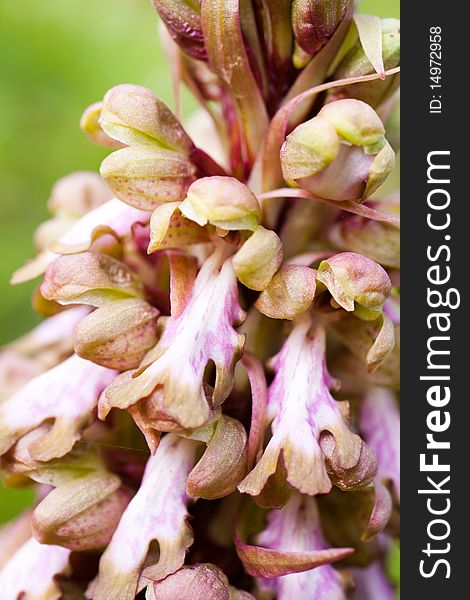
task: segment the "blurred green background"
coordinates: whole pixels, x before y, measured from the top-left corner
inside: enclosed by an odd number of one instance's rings
[[[30,307],[30,297],[33,283],[10,288],[8,281],[13,270],[34,254],[32,234],[36,226],[47,217],[46,202],[52,185],[56,179],[72,171],[88,169],[96,170],[108,151],[92,145],[79,130],[79,119],[84,108],[93,102],[102,98],[107,89],[118,83],[134,83],[151,87],[172,107],[172,98],[169,68],[158,43],[156,14],[150,0],[0,0],[0,305],[0,345],[27,331],[37,320]],[[27,490],[6,490],[0,486],[0,522],[12,517],[32,500],[31,492]],[[366,0],[359,3],[362,10],[381,16],[399,16],[399,0]]]

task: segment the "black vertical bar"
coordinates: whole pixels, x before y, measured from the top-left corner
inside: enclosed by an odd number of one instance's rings
[[[470,374],[470,353],[467,341],[470,320],[466,317],[470,263],[469,241],[470,191],[466,182],[470,172],[469,132],[468,45],[470,34],[464,15],[465,4],[432,0],[424,2],[402,2],[402,129],[401,150],[402,168],[401,195],[402,217],[402,443],[402,599],[457,599],[470,597],[466,584],[470,570],[467,558],[470,521],[466,513],[470,502],[470,476],[468,464],[470,453],[469,407],[470,403],[467,380]],[[420,468],[420,454],[425,454],[424,464],[450,465],[450,471],[426,471],[425,465]],[[439,303],[439,293],[453,306],[460,300],[460,307],[431,306]],[[450,448],[426,448],[432,442],[450,443]],[[429,162],[450,168],[434,168],[428,173]],[[447,354],[430,354],[430,349],[451,352]],[[420,377],[446,377],[450,379],[424,379]],[[447,386],[450,394],[449,401],[444,400]],[[428,297],[428,289],[437,291]],[[435,367],[429,369],[428,358]]]

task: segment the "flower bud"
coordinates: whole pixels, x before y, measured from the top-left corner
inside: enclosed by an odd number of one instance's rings
[[[132,270],[123,263],[108,255],[89,252],[77,254],[63,255],[56,259],[48,268],[40,291],[46,299],[56,301],[62,304],[90,304],[96,306],[100,306],[107,301],[139,296],[143,294],[142,284]]]
[[[256,197],[247,186],[235,178],[221,176],[203,177],[196,181],[189,187],[186,198],[180,208],[182,213],[188,218],[202,226],[208,223],[221,228],[231,230],[241,230],[246,229],[254,231],[258,226],[261,214],[259,203]]]
[[[96,144],[108,147],[115,148],[122,147],[122,144],[118,141],[108,136],[103,130],[99,122],[103,103],[101,102],[96,102],[86,108],[81,117],[80,122],[80,128],[87,136],[89,140]]]
[[[316,285],[315,280],[315,271],[305,266],[289,265],[284,265],[274,276],[269,284],[260,295],[255,304],[258,310],[270,318],[291,320],[308,310],[314,298]]]
[[[74,330],[74,349],[78,355],[97,364],[116,370],[126,370],[138,367],[148,350],[154,346],[157,340],[157,318],[159,314],[158,310],[143,300],[137,299],[126,299],[110,302],[99,308],[82,320]]]
[[[195,168],[184,155],[157,147],[129,147],[110,154],[101,164],[100,173],[109,188],[119,199],[136,208],[144,210],[152,210],[161,203],[167,202],[180,201],[184,199],[188,188],[195,177]]]
[[[186,154],[193,148],[192,142],[170,109],[149,89],[139,86],[128,84],[112,87],[105,95],[99,121],[101,127],[110,137],[128,146],[157,146]]]
[[[197,600],[255,600],[252,595],[245,591],[239,590],[229,585],[228,579],[220,568],[210,563],[200,563],[184,567],[162,580],[153,582],[147,589],[147,596],[148,600]]]
[[[374,110],[362,101],[346,99],[333,102],[323,107],[316,117],[298,126],[286,139],[281,150],[281,162],[284,178],[323,198],[339,201],[351,200],[362,201],[372,194],[383,182],[394,166],[394,153],[384,136],[384,126]]]
[[[296,68],[302,68],[309,60],[312,55],[316,54],[333,35],[347,13],[350,0],[294,0],[292,4],[292,23],[296,44],[293,60]]]
[[[391,292],[391,281],[385,270],[375,262],[359,254],[349,252],[341,253],[321,262],[317,271],[317,282],[321,282],[328,290],[336,303],[346,311],[355,313],[358,317],[364,320],[374,320],[380,315],[385,301]]]
[[[233,258],[233,266],[238,279],[248,288],[260,291],[267,287],[282,261],[283,255],[282,243],[275,232],[264,228],[260,225],[242,246],[238,251]]]
[[[365,102],[375,108],[388,99],[399,86],[399,73],[383,79],[360,83],[335,89],[332,97],[351,97]],[[337,80],[368,75],[374,73],[374,68],[365,53],[359,38],[341,62],[332,77]],[[385,70],[390,70],[400,65],[400,21],[396,19],[382,19],[382,57]]]
[[[207,53],[205,49],[201,20],[201,0],[153,0],[154,5],[171,36],[184,52],[196,59],[203,60],[207,59]]]
[[[223,497],[233,492],[246,474],[247,462],[247,450],[246,446],[247,436],[243,425],[235,419],[228,417],[221,416],[211,439],[204,454],[188,476],[186,488],[189,496],[197,498],[214,499]]]
[[[71,480],[57,487],[48,494],[36,508],[33,515],[32,528],[34,536],[41,544],[56,544],[77,551],[96,549],[104,547],[109,541],[131,496],[130,492],[121,487],[120,479],[116,476],[103,471],[89,474]]]

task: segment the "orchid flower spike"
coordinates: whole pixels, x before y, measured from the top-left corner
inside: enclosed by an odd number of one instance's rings
[[[37,279],[31,306],[45,321],[0,350],[0,475],[6,486],[31,486],[35,498],[30,509],[0,530],[0,596],[6,600],[78,598],[98,600],[296,600],[392,599],[393,589],[383,568],[387,545],[399,532],[399,210],[398,192],[378,197],[375,193],[393,172],[399,147],[398,108],[400,22],[356,13],[353,0],[152,0],[160,17],[159,32],[172,72],[174,111],[154,90],[131,83],[116,85],[83,111],[79,125],[87,139],[108,149],[98,173],[80,171],[64,176],[53,186],[48,205],[51,216],[34,233],[37,256],[13,273],[12,284]],[[188,121],[181,110],[180,85],[185,84],[201,107]]]

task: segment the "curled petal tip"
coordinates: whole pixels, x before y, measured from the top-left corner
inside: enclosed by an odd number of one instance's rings
[[[321,262],[317,270],[317,281],[321,282],[329,291],[337,304],[349,312],[354,312],[360,318],[367,320],[373,320],[380,316],[384,304],[391,292],[391,281],[385,270],[378,264],[364,256],[350,252],[345,252],[333,256]]]
[[[186,489],[189,496],[197,498],[213,499],[223,497],[233,492],[246,474],[247,466],[247,436],[243,425],[233,418],[221,416],[212,437],[209,442],[207,449],[188,477]]]
[[[34,441],[29,450],[33,459],[46,461],[65,455],[80,437],[83,429],[91,422],[101,390],[115,377],[115,371],[91,363],[74,355],[61,364],[33,379],[0,406],[0,454],[5,453],[20,437],[37,428],[47,421],[52,420],[54,426],[40,438]],[[70,394],[70,381],[81,381],[80,385]]]
[[[172,112],[152,91],[144,87],[130,84],[123,84],[111,88],[104,97],[99,120],[100,126],[108,136],[127,146],[155,146],[187,154],[192,150],[193,144]]]

